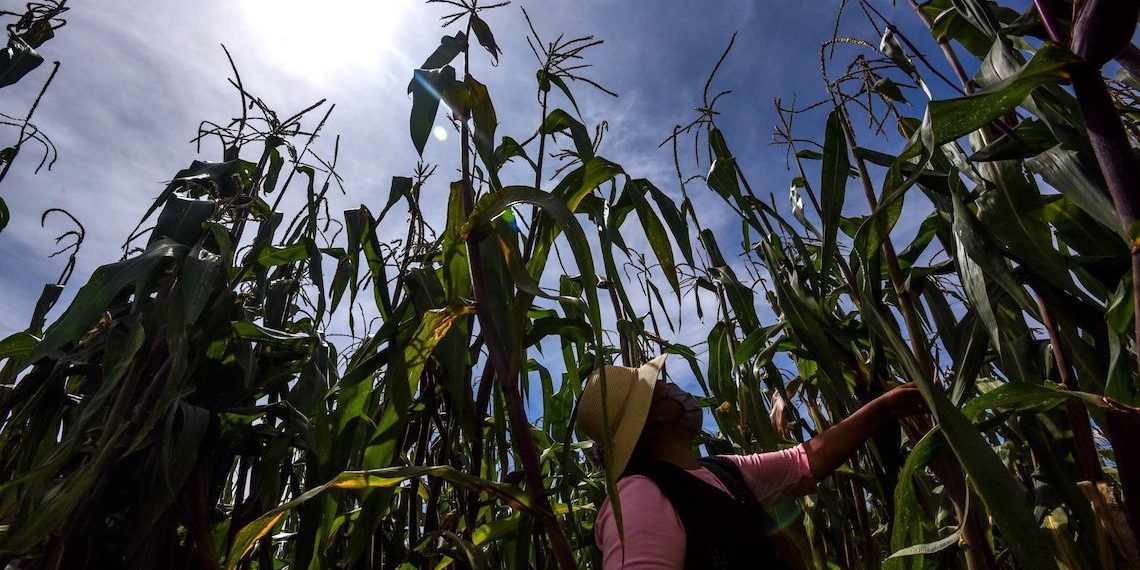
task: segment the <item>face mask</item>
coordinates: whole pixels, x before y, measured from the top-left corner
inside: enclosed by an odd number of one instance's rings
[[[674,384],[665,384],[663,398],[667,398],[671,399],[681,407],[682,411],[681,415],[675,420],[679,426],[688,431],[695,433],[699,432],[703,426],[703,416],[702,411],[697,400],[693,395],[686,392]]]
[[[703,426],[703,413],[695,397],[691,394],[685,393],[685,398],[682,404],[684,412],[679,422],[681,426],[690,431],[695,433],[699,433]]]

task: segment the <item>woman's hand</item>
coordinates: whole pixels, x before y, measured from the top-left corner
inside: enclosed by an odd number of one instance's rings
[[[914,383],[908,383],[889,390],[870,403],[879,411],[896,420],[928,412],[925,401]]]
[[[922,396],[912,382],[889,390],[848,417],[804,443],[813,477],[818,481],[829,475],[837,468],[849,459],[862,444],[876,433],[899,419],[926,412],[927,408]]]

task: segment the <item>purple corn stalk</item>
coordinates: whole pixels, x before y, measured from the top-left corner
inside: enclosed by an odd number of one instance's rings
[[[1125,130],[1100,70],[1103,65],[1123,52],[1129,55],[1130,42],[1140,13],[1140,0],[1086,0],[1074,19],[1070,49],[1083,60],[1069,65],[1071,82],[1086,125],[1088,136],[1119,218],[1130,240],[1134,294],[1135,354],[1140,361],[1140,223],[1140,171]],[[1125,499],[1125,511],[1134,536],[1140,541],[1140,450],[1131,444],[1140,428],[1140,416],[1132,412],[1107,412],[1106,427],[1114,449]],[[1034,0],[1041,19],[1052,40],[1059,43],[1066,43],[1046,0]]]

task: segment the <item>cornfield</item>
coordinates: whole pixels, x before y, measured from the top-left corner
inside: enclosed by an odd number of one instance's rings
[[[590,442],[575,429],[575,404],[587,376],[604,363],[637,366],[659,353],[672,354],[670,375],[695,379],[707,417],[701,447],[709,454],[775,450],[801,443],[898,383],[915,382],[931,412],[877,436],[813,495],[773,510],[809,568],[1140,568],[1140,380],[1140,175],[1134,147],[1140,144],[1140,50],[1131,43],[1140,8],[1136,0],[1042,0],[1010,6],[976,0],[886,1],[840,1],[834,35],[803,63],[820,66],[823,89],[806,100],[777,100],[776,151],[787,151],[789,196],[767,195],[717,123],[750,119],[719,113],[718,71],[733,43],[715,61],[691,123],[657,126],[677,177],[652,181],[604,157],[603,126],[586,124],[574,93],[608,90],[590,78],[587,60],[600,38],[539,35],[529,13],[477,0],[427,0],[441,10],[444,35],[410,77],[408,134],[421,157],[437,122],[456,129],[461,147],[449,164],[410,164],[372,204],[330,213],[328,195],[340,186],[339,143],[321,135],[332,107],[322,102],[292,114],[271,109],[231,68],[241,111],[233,120],[203,121],[198,140],[221,145],[220,155],[178,171],[125,237],[122,259],[102,265],[57,312],[86,231],[75,217],[60,280],[46,285],[27,328],[0,339],[0,560],[10,568],[601,568],[592,533],[593,516],[614,484],[589,457]],[[501,50],[489,22],[513,18],[527,24],[536,68],[493,70],[534,78],[540,122],[529,132],[504,134],[488,87],[471,73],[472,60],[497,61]],[[47,2],[10,16],[8,49],[0,55],[0,86],[44,78],[37,49],[61,26],[65,2]],[[0,182],[28,140],[49,140],[30,123],[35,106],[24,117],[3,115],[0,125],[19,132],[18,143],[0,151]],[[717,197],[741,233],[713,232],[694,203],[696,195]],[[930,34],[911,38],[887,15],[920,21]],[[1,186],[0,232],[19,195]],[[903,241],[896,230],[906,211],[919,230]],[[428,202],[447,204],[442,220],[425,215]],[[285,194],[304,196],[295,212],[282,207]],[[696,315],[682,314],[683,299],[696,299]]]

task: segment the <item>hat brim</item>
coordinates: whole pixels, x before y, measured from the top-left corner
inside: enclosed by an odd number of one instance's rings
[[[652,402],[654,387],[667,355],[662,354],[637,369],[637,380],[635,386],[630,392],[624,407],[625,411],[620,423],[613,432],[612,443],[611,465],[607,466],[615,481],[622,474],[627,466],[645,425]]]

